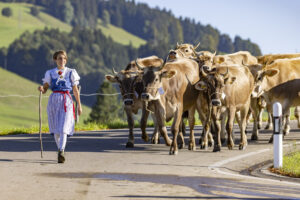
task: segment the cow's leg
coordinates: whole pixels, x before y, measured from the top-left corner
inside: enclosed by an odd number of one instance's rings
[[[248,126],[249,123],[250,125],[252,113],[250,109],[247,114],[246,121]]]
[[[149,140],[149,138],[146,132],[147,123],[148,115],[149,117],[149,112],[146,108],[144,104],[143,106],[142,113],[141,122],[140,120],[142,135],[142,139],[146,142],[150,141]]]
[[[213,152],[217,152],[221,151],[221,136],[220,138],[221,130],[221,126],[219,117],[220,107],[219,109],[216,107],[212,107],[212,121],[214,129],[213,131],[214,141],[214,145]]]
[[[176,155],[178,154],[178,150],[177,139],[179,128],[181,122],[182,116],[182,110],[181,106],[178,106],[174,116],[173,122],[171,127],[171,131],[173,136],[172,144],[170,148],[169,154],[172,155]]]
[[[126,111],[128,125],[129,131],[128,141],[126,145],[126,148],[133,148],[134,146],[134,138],[133,131],[134,125],[134,121],[132,113],[131,108],[126,108],[125,106],[125,113]]]
[[[228,116],[227,110],[223,112],[221,112],[221,131],[220,129],[221,133],[220,133],[221,135],[221,140],[222,144],[224,144],[226,140],[226,124],[227,114]]]
[[[181,149],[185,147],[184,137],[183,130],[183,126],[184,122],[182,118],[180,125],[179,126],[179,137],[177,138],[178,148]]]
[[[265,128],[267,130],[272,130],[273,128],[272,113],[271,109],[268,109],[267,107],[268,117],[268,123]]]
[[[266,102],[264,98],[262,97],[256,98],[257,100],[257,105],[259,112],[257,121],[258,120],[257,124],[258,122],[257,128],[260,129],[261,129],[262,125],[262,116],[263,112],[266,107]]]
[[[228,109],[228,118],[226,127],[228,136],[227,143],[228,149],[231,150],[232,150],[234,146],[234,142],[232,137],[234,122],[235,115],[236,109],[234,107],[230,107],[232,108]]]
[[[189,145],[188,149],[194,151],[196,150],[196,147],[194,133],[195,117],[195,109],[196,109],[194,105],[189,111],[188,113],[189,113],[188,117],[190,132]]]
[[[284,136],[289,134],[290,130],[290,107],[285,105],[282,105],[283,108],[282,109],[283,115],[285,119],[283,125],[284,123],[283,134]]]
[[[158,101],[157,103],[156,101],[155,112],[155,116],[158,127],[159,132],[160,132],[164,139],[167,146],[170,146],[172,144],[172,140],[168,137],[166,125],[165,127],[165,111],[163,107],[162,108]]]
[[[153,114],[151,114],[154,124],[154,128],[153,133],[151,138],[151,142],[152,144],[156,144],[160,143],[160,136],[159,138],[160,134],[158,132],[158,127],[155,115]]]
[[[255,98],[251,98],[251,110],[253,118],[253,128],[252,133],[251,140],[258,140],[259,130],[258,132],[259,117],[260,113],[259,112],[260,107],[259,109],[258,100]]]
[[[298,124],[298,128],[300,128],[300,106],[296,106],[298,107],[295,107],[294,114],[297,120]]]
[[[249,105],[250,101],[247,106],[244,106],[246,107],[240,110],[241,122],[240,131],[241,137],[239,146],[239,150],[244,150],[246,148],[247,144],[247,138],[246,134],[245,130],[246,132],[247,120],[247,115],[249,112]]]

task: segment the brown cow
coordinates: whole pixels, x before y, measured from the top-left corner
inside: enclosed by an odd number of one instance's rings
[[[275,60],[280,59],[293,58],[300,57],[300,53],[296,53],[294,54],[268,54],[263,56],[259,56],[257,57],[258,63],[262,64],[264,66],[268,65],[274,62]]]
[[[148,109],[154,112],[160,132],[161,132],[166,139],[167,133],[165,122],[173,118],[173,123],[171,127],[171,131],[173,135],[173,139],[169,154],[178,154],[177,138],[180,124],[183,112],[193,108],[193,110],[199,93],[193,86],[199,79],[199,70],[198,63],[190,59],[181,58],[174,61],[165,63],[162,67],[149,67],[143,69],[142,79],[144,84],[144,91],[142,94],[142,99],[146,101],[148,105]],[[193,123],[189,123],[192,127],[190,127],[190,146],[192,142],[195,147],[195,142],[193,136]]]
[[[138,73],[138,69],[136,66],[135,61],[131,61],[124,70],[117,73],[113,70],[114,75],[107,75],[105,76],[107,80],[113,83],[118,83],[119,85],[124,104],[124,109],[126,113],[127,117],[128,124],[129,130],[128,143],[127,141],[126,147],[134,147],[134,137],[133,133],[134,123],[133,114],[137,114],[139,109],[142,109],[141,127],[142,131],[142,139],[147,142],[149,138],[146,132],[146,128],[147,120],[149,113],[149,111],[145,109],[145,104],[141,99],[141,95],[143,88],[142,82],[138,82],[136,81]],[[163,60],[155,56],[151,56],[141,59],[140,58],[140,62],[143,67],[152,66],[159,66],[163,64]],[[157,131],[157,127],[155,125],[153,136],[155,136]],[[153,115],[153,119],[155,123],[155,119]],[[154,139],[152,136],[152,143]],[[169,142],[170,145],[170,141]]]
[[[218,66],[213,69],[207,75],[202,68],[202,73],[201,80],[196,84],[196,88],[208,88],[209,93],[211,98],[212,110],[212,116],[217,129],[215,133],[215,141],[214,152],[221,150],[220,125],[218,121],[220,113],[222,107],[226,108],[228,114],[228,118],[226,127],[228,136],[227,144],[229,149],[233,149],[234,143],[232,138],[232,134],[234,121],[235,116],[237,111],[240,111],[241,120],[240,125],[241,139],[239,147],[240,151],[241,150],[245,149],[247,145],[247,138],[245,133],[246,125],[246,119],[250,106],[251,99],[250,97],[253,90],[254,84],[254,79],[250,71],[247,67],[241,66],[240,67],[234,66]]]
[[[272,64],[268,65],[261,71],[259,73],[256,78],[256,85],[254,90],[252,96],[257,97],[262,95],[266,99],[267,103],[267,107],[270,112],[272,109],[271,100],[270,102],[271,97],[269,96],[268,91],[277,86],[288,81],[300,78],[300,58],[295,58],[293,59],[281,59],[275,60]],[[289,132],[290,127],[289,122],[289,115],[285,113],[286,123],[285,121],[284,131],[283,129],[284,134],[288,134]]]
[[[240,51],[230,54],[220,55],[216,55],[213,59],[213,65],[219,65],[224,63],[225,64],[231,64],[248,65],[253,65],[258,63],[257,58],[253,56],[247,51]]]

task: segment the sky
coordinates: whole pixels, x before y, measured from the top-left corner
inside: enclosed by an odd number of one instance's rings
[[[228,34],[233,40],[236,35],[238,35],[244,39],[249,39],[254,43],[258,44],[263,54],[290,53],[300,53],[300,0],[147,0],[135,0],[136,3],[146,3],[152,8],[158,7],[161,9],[171,10],[175,17],[187,17],[201,23],[203,26],[208,24],[217,29],[223,34]]]

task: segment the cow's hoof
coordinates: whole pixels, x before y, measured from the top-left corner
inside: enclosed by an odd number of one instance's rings
[[[207,150],[208,146],[206,144],[202,144],[201,146],[200,144],[200,149],[202,149]]]
[[[246,149],[246,145],[242,144],[239,145],[239,150],[243,150]]]
[[[283,130],[283,134],[284,136],[289,135],[290,131],[289,127],[287,130]]]
[[[127,148],[133,148],[134,146],[135,145],[131,142],[127,142],[126,147]]]
[[[251,140],[256,141],[258,140],[258,136],[256,135],[252,135],[251,138]]]
[[[181,143],[179,143],[178,146],[179,149],[181,149],[185,147],[185,144]]]
[[[172,142],[172,140],[168,140],[167,142],[166,140],[166,145],[169,146],[171,146]]]
[[[273,143],[273,138],[272,136],[269,140],[269,143]]]
[[[265,128],[265,130],[272,130],[273,128],[273,126],[268,124],[267,125]]]
[[[171,151],[170,150],[169,155],[178,155],[178,151]]]
[[[200,138],[199,141],[199,145],[203,144],[202,143],[202,138]]]
[[[225,138],[221,138],[221,144],[225,144],[226,140]]]
[[[215,145],[213,151],[214,152],[220,152],[221,151],[221,147],[219,145]]]
[[[151,139],[151,143],[154,144],[158,144],[158,140],[156,139]]]
[[[146,142],[150,141],[149,140],[149,136],[147,135],[142,135],[142,139]]]
[[[259,123],[257,126],[258,129],[261,129],[262,127],[263,126]]]
[[[189,144],[188,149],[188,150],[195,151],[196,149],[195,145],[191,144]]]
[[[227,145],[229,150],[233,150],[233,145]]]

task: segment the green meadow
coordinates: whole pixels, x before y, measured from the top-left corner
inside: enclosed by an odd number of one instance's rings
[[[23,33],[26,31],[32,32],[38,29],[43,29],[46,27],[53,28],[57,28],[63,31],[69,32],[73,28],[69,25],[45,13],[41,7],[40,10],[40,14],[36,17],[30,14],[30,8],[34,5],[22,3],[6,3],[0,2],[0,11],[5,7],[10,7],[12,10],[12,17],[7,17],[0,15],[0,47],[7,47],[16,39]]]
[[[1,68],[0,69],[0,128],[0,132],[8,129],[21,128],[28,128],[39,125],[39,93],[37,89],[38,84]],[[48,91],[47,93],[43,95],[42,102],[42,122],[44,127],[48,126],[47,123],[47,114],[46,109],[47,107],[48,97],[52,91]],[[83,113],[79,120],[82,125],[84,119],[88,119],[87,118],[91,110],[88,106],[83,106]],[[31,95],[33,96],[27,97],[10,96],[10,95],[14,95],[27,96]],[[8,96],[10,97],[2,97],[4,96]]]

